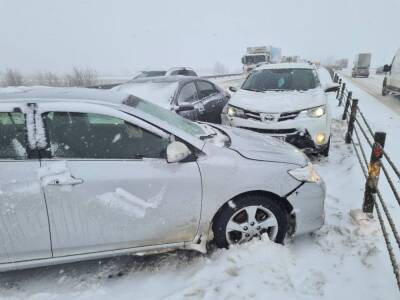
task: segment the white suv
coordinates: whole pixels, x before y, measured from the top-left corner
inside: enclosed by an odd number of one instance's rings
[[[327,92],[332,92],[338,90],[338,85],[331,81],[322,85],[317,71],[314,65],[303,63],[285,63],[279,64],[262,65],[250,73],[239,90],[231,87],[230,90],[235,92],[222,114],[223,124],[272,135],[292,144],[308,153],[320,153],[328,157],[329,151],[331,128],[331,120],[329,108],[327,104]]]

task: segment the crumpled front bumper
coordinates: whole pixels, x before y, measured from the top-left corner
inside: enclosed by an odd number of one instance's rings
[[[325,219],[324,204],[326,196],[326,186],[322,178],[321,181],[317,183],[304,183],[287,197],[287,199],[293,207],[293,213],[295,217],[295,223],[294,234],[297,235],[314,231],[322,227]]]

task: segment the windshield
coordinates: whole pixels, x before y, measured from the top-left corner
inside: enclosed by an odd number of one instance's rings
[[[267,61],[266,60],[266,59],[265,55],[255,55],[251,56],[245,56],[245,63],[248,64],[257,64],[263,62]]]
[[[206,135],[206,133],[199,124],[186,119],[173,112],[172,112],[152,103],[146,101],[134,96],[129,96],[127,100],[124,101],[124,105],[125,104],[141,111],[156,118],[168,123],[168,124],[181,130],[190,135],[198,137],[201,136]]]
[[[125,92],[155,103],[159,104],[169,109],[170,102],[176,91],[178,87],[178,82],[132,82],[116,87],[115,90]]]
[[[303,91],[311,89],[316,88],[317,84],[317,78],[314,70],[310,69],[263,69],[254,71],[249,75],[243,84],[241,88],[245,90],[260,92],[271,90],[298,90]]]

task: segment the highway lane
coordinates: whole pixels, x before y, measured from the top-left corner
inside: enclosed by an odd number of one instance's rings
[[[381,103],[388,107],[399,115],[400,115],[400,96],[396,96],[390,95],[386,96],[382,96],[381,92],[382,88],[382,84],[384,77],[383,75],[372,75],[368,78],[353,78],[347,74],[341,72],[341,75],[369,94],[376,98]]]

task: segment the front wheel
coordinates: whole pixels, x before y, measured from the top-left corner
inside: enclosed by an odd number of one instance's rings
[[[278,243],[282,243],[287,233],[289,224],[288,215],[285,209],[280,206],[274,199],[263,196],[245,196],[239,199],[230,201],[230,205],[225,205],[216,217],[213,223],[213,230],[215,243],[220,248],[227,248],[231,245],[236,244],[243,244],[255,238],[261,239],[262,235],[268,236],[270,240]]]

